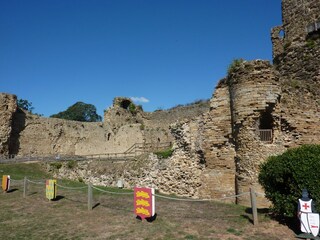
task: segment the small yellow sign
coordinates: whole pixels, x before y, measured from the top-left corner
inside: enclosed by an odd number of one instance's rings
[[[57,190],[57,184],[56,186],[57,180],[46,180],[46,198],[50,200],[52,200],[56,198]]]

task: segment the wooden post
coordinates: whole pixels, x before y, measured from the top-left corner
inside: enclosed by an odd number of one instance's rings
[[[92,184],[90,183],[88,183],[88,210],[92,210],[92,200],[93,202],[92,195]]]
[[[253,219],[253,223],[254,225],[258,225],[258,216],[257,212],[256,199],[256,194],[253,188],[250,188],[250,194],[251,204]]]
[[[24,185],[23,194],[23,198],[26,198],[27,188],[27,177],[24,177]]]

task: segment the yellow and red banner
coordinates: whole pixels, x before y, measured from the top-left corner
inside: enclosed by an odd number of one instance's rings
[[[155,202],[154,189],[152,188],[145,188],[135,187],[134,190],[134,210],[136,215],[143,219],[151,217],[155,215]]]
[[[46,198],[50,200],[51,200],[56,198],[57,190],[57,184],[56,186],[57,181],[55,180],[53,180],[49,179],[51,180],[46,180]]]
[[[2,187],[3,191],[8,191],[10,187],[10,175],[3,175],[2,180]]]

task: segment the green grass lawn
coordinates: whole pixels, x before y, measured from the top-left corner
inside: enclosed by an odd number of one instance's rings
[[[152,222],[136,220],[133,210],[133,195],[131,190],[121,190],[114,188],[98,187],[107,191],[125,193],[124,195],[109,194],[94,190],[93,195],[93,210],[89,211],[87,204],[87,189],[84,183],[58,179],[58,184],[66,188],[58,187],[57,199],[51,202],[45,198],[45,184],[28,183],[27,198],[23,198],[23,181],[12,182],[11,192],[0,194],[0,233],[1,239],[145,239],[244,239],[248,240],[255,239],[259,240],[276,239],[293,239],[293,232],[286,227],[277,223],[264,214],[259,214],[260,225],[252,226],[252,218],[248,208],[238,205],[214,202],[197,202],[175,201],[156,197],[156,205],[157,219]],[[30,179],[43,181],[51,176],[45,170],[44,165],[37,163],[30,164],[8,164],[0,165],[0,173],[11,175],[12,179],[21,180],[26,176]]]

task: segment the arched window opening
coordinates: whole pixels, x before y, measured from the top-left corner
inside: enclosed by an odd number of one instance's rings
[[[120,107],[122,107],[122,108],[127,110],[128,109],[130,104],[131,104],[131,101],[129,100],[124,100],[120,103]]]
[[[268,143],[272,143],[273,137],[273,118],[271,112],[267,111],[266,111],[262,113],[261,113],[259,121],[259,127],[258,132],[260,139],[260,141]]]
[[[285,37],[285,33],[283,29],[281,29],[278,34],[279,38],[283,39]]]

